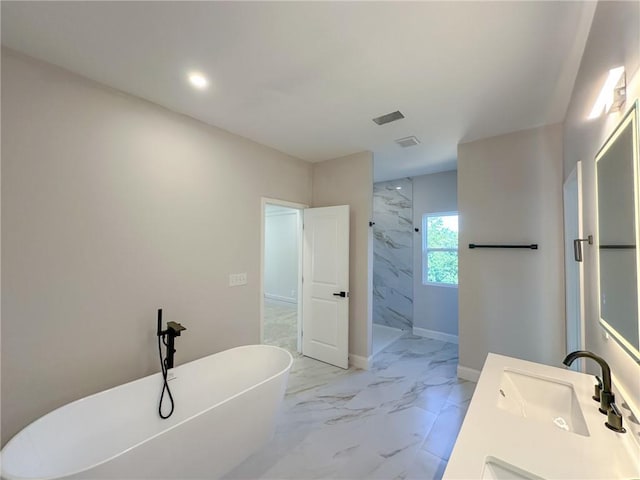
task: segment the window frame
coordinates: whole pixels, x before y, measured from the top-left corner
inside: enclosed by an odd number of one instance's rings
[[[422,284],[426,286],[434,286],[452,288],[458,288],[459,284],[459,276],[456,284],[449,283],[435,282],[428,281],[428,267],[429,269],[428,256],[428,252],[455,252],[459,261],[459,235],[458,238],[458,244],[455,248],[449,247],[427,247],[428,239],[428,219],[434,217],[458,216],[458,226],[459,224],[459,211],[450,211],[446,212],[436,212],[423,214],[422,221]],[[459,263],[458,265],[458,275],[459,273]]]

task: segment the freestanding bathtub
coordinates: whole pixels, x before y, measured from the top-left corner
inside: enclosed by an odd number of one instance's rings
[[[169,419],[162,421],[157,412],[162,383],[161,374],[155,374],[70,403],[40,418],[25,428],[8,442],[1,453],[2,477],[8,480],[29,479],[217,479],[263,446],[273,435],[278,410],[283,398],[292,361],[291,355],[281,348],[263,345],[251,345],[234,348],[178,366],[170,371],[169,384],[175,400],[175,411]],[[165,397],[165,411],[169,408]]]

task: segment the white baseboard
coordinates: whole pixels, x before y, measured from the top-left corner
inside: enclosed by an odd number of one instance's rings
[[[477,383],[479,379],[481,372],[477,370],[459,365],[457,367],[457,376],[462,379]]]
[[[405,332],[403,330],[398,328],[392,327],[386,325],[380,324],[373,322],[375,323],[372,323],[373,326],[387,331],[401,334]]]
[[[413,335],[420,336],[430,338],[451,343],[458,344],[459,340],[457,335],[447,334],[445,333],[418,327],[413,327]]]
[[[287,297],[271,294],[265,293],[264,296],[267,299],[283,302],[296,304],[297,302],[296,298],[291,297]]]
[[[365,370],[369,370],[372,364],[372,357],[367,357],[351,354],[349,354],[349,365],[356,368]]]

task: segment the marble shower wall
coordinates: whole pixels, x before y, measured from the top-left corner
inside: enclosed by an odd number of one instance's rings
[[[412,179],[406,178],[398,180],[376,183],[373,188],[374,253],[373,274],[373,319],[375,323],[405,330],[413,330],[413,243],[415,234],[413,228]]]

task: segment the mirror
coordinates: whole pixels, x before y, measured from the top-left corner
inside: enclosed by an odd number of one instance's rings
[[[639,242],[638,225],[638,101],[622,120],[596,156],[597,235],[596,242],[598,249],[599,315],[601,324],[636,360],[640,362],[640,325],[638,317],[638,263]]]

